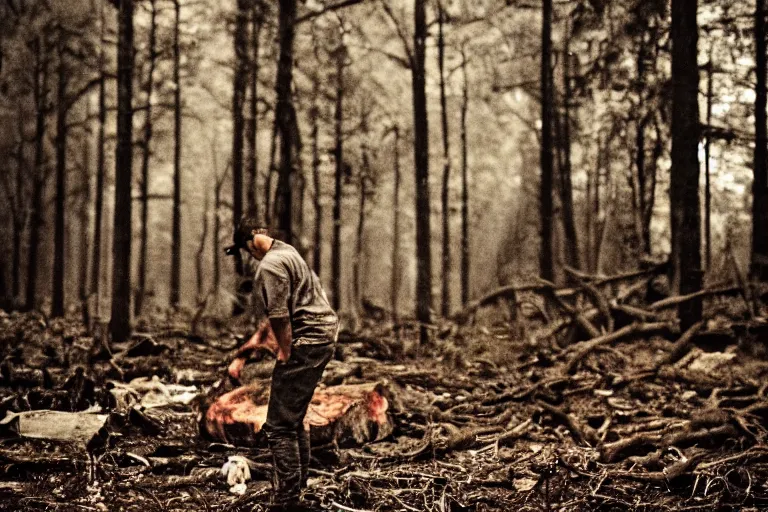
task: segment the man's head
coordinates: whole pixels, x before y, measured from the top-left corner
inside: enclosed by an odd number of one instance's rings
[[[269,229],[255,217],[251,216],[244,216],[238,224],[233,234],[233,245],[226,247],[224,252],[228,255],[234,255],[238,250],[243,249],[247,251],[255,258],[261,260],[271,244],[272,239],[269,235]]]

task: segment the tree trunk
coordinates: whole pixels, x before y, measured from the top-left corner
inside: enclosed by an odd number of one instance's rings
[[[45,181],[44,170],[46,123],[46,118],[48,87],[47,36],[44,34],[35,41],[35,91],[34,96],[36,112],[36,124],[33,186],[31,207],[32,213],[30,235],[26,297],[26,308],[30,310],[35,309],[36,303],[37,280],[39,263],[38,257],[40,238],[40,230],[43,219],[43,190]]]
[[[462,61],[461,65],[463,74],[463,84],[461,114],[461,131],[462,161],[462,190],[461,195],[462,199],[461,214],[462,231],[461,254],[461,291],[462,305],[465,307],[469,300],[469,285],[470,263],[469,256],[470,252],[469,225],[469,201],[468,178],[468,154],[467,131],[467,118],[469,103],[468,83],[466,65],[466,56],[462,48]]]
[[[636,63],[636,68],[639,100],[638,115],[636,122],[635,145],[635,162],[637,182],[638,207],[635,214],[639,228],[638,232],[641,251],[643,255],[649,255],[651,250],[650,245],[650,226],[645,224],[645,217],[647,198],[647,183],[645,159],[646,129],[650,115],[642,111],[647,103],[646,98],[646,81],[645,70],[646,46],[643,33],[641,34],[639,48]]]
[[[768,141],[766,121],[766,36],[765,13],[765,0],[756,0],[754,31],[756,46],[756,73],[757,77],[755,105],[755,139],[754,162],[752,248],[751,275],[753,279],[764,281],[768,278],[768,237],[766,233],[768,226],[768,166],[766,162],[766,145]]]
[[[249,215],[256,215],[256,196],[258,165],[258,148],[257,144],[258,134],[258,89],[259,65],[260,35],[262,26],[260,8],[260,2],[255,1],[252,8],[250,54],[251,52],[250,79],[250,95],[248,121],[245,127],[247,145],[246,149],[247,161],[246,172],[248,179],[248,184],[246,190],[246,207]]]
[[[180,23],[180,12],[181,8],[179,0],[174,0],[174,6],[175,16],[174,21],[173,54],[174,106],[174,159],[173,194],[172,247],[170,303],[173,308],[178,308],[180,301],[180,286],[182,241],[181,235],[181,167],[182,131],[182,116],[180,66],[180,47],[179,43]]]
[[[581,269],[578,240],[575,222],[575,215],[573,201],[572,170],[571,157],[571,125],[570,100],[572,96],[571,83],[571,72],[570,41],[571,35],[569,25],[566,29],[565,51],[563,57],[563,85],[564,89],[563,108],[563,129],[562,138],[563,160],[564,164],[560,174],[560,191],[565,240],[565,256],[567,264],[572,268]]]
[[[156,5],[156,0],[150,0],[151,10],[149,42],[149,65],[146,94],[147,100],[142,149],[141,178],[141,228],[138,276],[138,285],[136,293],[134,307],[136,316],[141,315],[146,291],[148,236],[149,176],[149,164],[151,153],[151,143],[153,131],[152,113],[153,115],[152,100],[156,54],[156,18],[157,14]]]
[[[650,241],[650,229],[655,202],[658,171],[658,164],[664,152],[664,143],[661,124],[655,114],[653,120],[655,136],[651,159],[647,171],[647,180],[649,183],[643,221],[644,236],[650,251],[651,246]]]
[[[601,205],[600,188],[602,170],[605,164],[605,149],[610,145],[605,143],[598,134],[597,147],[597,167],[589,174],[592,175],[590,200],[588,205],[589,219],[590,242],[588,247],[589,267],[590,273],[595,274],[598,270],[599,257],[601,248],[602,233],[604,224],[600,219],[600,209]]]
[[[56,133],[55,141],[56,153],[56,190],[55,209],[54,254],[52,292],[52,317],[62,317],[65,313],[64,293],[65,279],[65,215],[66,189],[66,167],[67,129],[67,93],[68,71],[65,67],[64,60],[64,49],[65,43],[63,34],[60,30],[57,39],[58,66],[57,73],[57,86]]]
[[[437,43],[441,117],[443,154],[443,170],[441,195],[442,213],[442,268],[441,277],[442,283],[441,306],[441,314],[444,318],[448,316],[450,311],[450,276],[451,262],[449,192],[449,184],[451,167],[450,156],[449,135],[445,75],[445,46],[444,35],[445,13],[442,3],[438,1],[438,38]]]
[[[101,258],[104,191],[105,171],[105,136],[106,114],[105,61],[106,57],[105,52],[106,43],[105,38],[105,2],[101,2],[101,10],[100,37],[101,43],[99,57],[99,109],[98,116],[99,120],[97,150],[97,166],[96,173],[94,225],[93,252],[91,265],[91,292],[95,298],[95,314],[100,317],[101,313],[100,300]]]
[[[130,337],[131,323],[130,299],[131,295],[131,255],[132,221],[131,211],[132,159],[132,123],[133,117],[132,90],[134,54],[133,49],[133,0],[121,0],[118,18],[119,31],[118,36],[118,79],[117,131],[115,191],[115,206],[113,240],[113,277],[112,306],[110,328],[112,342],[125,342]]]
[[[592,254],[594,233],[593,226],[594,222],[592,208],[593,195],[595,191],[595,178],[594,180],[595,170],[588,166],[585,172],[586,176],[585,203],[584,210],[585,214],[584,219],[584,230],[586,241],[583,255],[585,268],[589,273],[593,272]],[[600,144],[600,136],[598,133],[597,140],[598,152]]]
[[[306,185],[302,155],[303,144],[295,106],[299,102],[295,97],[290,109],[291,135],[292,161],[290,179],[291,199],[292,210],[290,215],[291,225],[292,240],[296,245],[302,256],[306,258],[304,247],[299,243],[304,231],[304,216]]]
[[[276,167],[277,140],[278,138],[278,123],[276,113],[273,122],[270,147],[270,155],[269,164],[265,180],[264,191],[264,222],[268,225],[272,226],[272,182]]]
[[[277,69],[276,84],[276,91],[277,99],[276,112],[277,130],[280,142],[280,161],[277,187],[274,206],[274,214],[273,221],[288,243],[293,243],[292,208],[292,180],[294,167],[293,156],[293,125],[295,118],[292,100],[293,52],[294,28],[297,7],[296,0],[280,0],[279,19],[279,31],[280,51]]]
[[[208,236],[208,232],[209,226],[208,222],[209,210],[209,197],[208,193],[205,193],[202,221],[203,230],[201,234],[198,250],[196,256],[196,277],[197,291],[196,302],[201,305],[205,299],[204,280],[204,259],[206,240]],[[216,185],[216,177],[214,174],[214,185]]]
[[[542,130],[540,154],[541,175],[540,180],[539,209],[541,240],[539,259],[540,267],[540,276],[545,279],[552,280],[554,275],[552,247],[553,229],[553,204],[552,200],[553,178],[553,144],[552,140],[553,102],[551,57],[552,49],[551,35],[552,23],[552,0],[543,0],[542,19],[542,40],[541,85]]]
[[[336,94],[335,117],[335,145],[334,149],[335,169],[335,178],[333,212],[333,234],[332,257],[332,284],[333,308],[338,311],[341,307],[341,229],[342,225],[341,214],[342,192],[342,179],[344,171],[343,154],[343,112],[344,86],[343,82],[344,74],[344,61],[345,55],[340,47],[336,55]]]
[[[213,255],[213,265],[214,269],[213,276],[213,289],[218,299],[221,283],[221,268],[220,261],[221,256],[219,246],[220,242],[221,220],[221,211],[222,205],[221,194],[227,171],[226,167],[223,173],[219,177],[219,172],[217,154],[217,145],[215,139],[212,145],[212,154],[214,174],[216,181],[214,189],[214,210],[213,241],[212,245]]]
[[[711,201],[710,168],[712,108],[713,104],[713,47],[711,44],[707,66],[706,116],[706,130],[704,147],[705,171],[705,261],[705,267],[707,271],[711,271]]]
[[[295,218],[294,241],[299,243],[305,231],[305,213],[306,181],[303,166],[300,156],[301,154],[301,146],[296,147],[296,169],[294,172],[293,186],[296,190],[296,197],[295,212],[293,216]],[[302,251],[302,258],[307,256],[303,253],[305,249],[302,244],[298,244],[298,248]],[[298,124],[294,127],[298,130]]]
[[[364,249],[363,245],[365,230],[365,215],[366,203],[368,192],[368,184],[370,173],[370,162],[367,148],[364,143],[361,149],[362,159],[362,165],[360,177],[360,190],[358,220],[356,238],[355,257],[353,265],[353,281],[355,304],[356,310],[360,311],[362,306],[363,294],[361,280],[361,269],[364,256]],[[364,137],[367,137],[367,126],[364,129]]]
[[[414,156],[416,197],[415,201],[416,217],[416,249],[417,271],[416,296],[416,315],[420,325],[420,344],[429,342],[429,333],[428,326],[431,322],[432,290],[431,261],[430,201],[429,182],[429,140],[427,106],[425,86],[425,51],[427,34],[426,19],[426,0],[415,0],[414,19],[414,44],[412,74],[414,129]]]
[[[90,326],[90,311],[88,305],[88,292],[89,236],[89,228],[90,224],[89,213],[91,198],[91,155],[90,102],[86,102],[86,112],[85,123],[86,129],[82,142],[82,150],[83,194],[80,211],[80,241],[79,264],[79,297],[83,322],[86,326]]]
[[[220,212],[221,208],[221,191],[218,185],[215,190],[214,207],[215,214],[214,218],[213,239],[214,237],[213,250],[214,269],[213,282],[213,287],[217,295],[221,285],[221,269],[220,262],[219,245],[221,226],[221,216]]]
[[[698,0],[672,0],[672,23],[671,28],[672,50],[672,80],[673,94],[672,117],[672,167],[670,191],[672,248],[671,259],[672,289],[675,293],[683,295],[698,291],[701,287],[699,184],[698,144],[699,139],[697,41],[698,37],[696,16]],[[701,300],[682,303],[679,309],[681,329],[686,330],[701,319]]]
[[[393,325],[397,332],[397,326],[399,322],[399,301],[400,265],[400,202],[399,198],[400,192],[401,171],[400,164],[400,135],[399,126],[395,125],[394,130],[395,139],[394,144],[394,156],[393,211],[393,236],[392,259],[391,292],[391,309]]]
[[[320,94],[320,79],[316,72],[313,81],[313,93],[312,106],[310,110],[311,126],[312,175],[314,190],[313,203],[315,216],[314,223],[313,264],[314,272],[319,276],[321,275],[322,259],[322,218],[323,212],[321,200],[320,158],[319,137],[319,128],[320,114],[319,110]]]
[[[232,216],[234,230],[240,221],[243,214],[242,200],[243,192],[243,166],[244,122],[243,110],[245,99],[248,76],[248,61],[247,57],[248,49],[248,18],[249,0],[237,0],[236,24],[234,38],[235,66],[233,86],[233,101],[232,106],[233,124],[232,157],[233,184],[232,188],[233,198],[233,211]],[[243,275],[243,263],[239,251],[235,256],[235,270],[238,275]]]
[[[24,117],[20,110],[18,120],[19,140],[16,157],[16,171],[15,206],[13,206],[13,244],[12,267],[12,287],[11,291],[15,307],[20,298],[21,276],[21,240],[23,233],[26,218],[24,206],[24,186],[25,156]]]
[[[355,257],[353,267],[353,281],[355,301],[355,308],[359,311],[361,307],[363,299],[361,281],[361,269],[363,257],[363,244],[365,228],[365,216],[366,200],[368,192],[367,189],[367,178],[362,176],[360,186],[359,211],[356,238]]]

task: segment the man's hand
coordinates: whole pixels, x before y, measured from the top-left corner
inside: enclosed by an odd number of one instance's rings
[[[277,360],[283,362],[288,361],[290,358],[290,354],[291,352],[290,345],[287,350],[279,349],[277,355]]]
[[[277,345],[278,345],[277,356],[278,361],[284,362],[289,360],[291,353],[292,332],[291,328],[290,319],[287,317],[283,317],[279,318],[270,318],[270,323]]]
[[[246,358],[242,357],[236,357],[231,363],[228,368],[228,372],[231,377],[239,381],[241,372],[246,362]]]

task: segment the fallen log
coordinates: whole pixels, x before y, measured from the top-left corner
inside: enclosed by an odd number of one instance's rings
[[[488,293],[482,297],[469,303],[463,310],[454,315],[454,320],[460,324],[466,324],[469,320],[479,308],[489,304],[502,297],[514,297],[516,293],[534,290],[544,290],[551,288],[551,284],[536,283],[525,285],[511,285],[498,288]]]
[[[498,447],[509,446],[515,441],[526,434],[531,427],[533,423],[532,419],[528,419],[509,430],[503,433],[496,439],[495,443]]]
[[[571,306],[555,293],[555,288],[553,287],[547,290],[550,294],[552,300],[566,313],[573,318],[575,322],[591,336],[596,337],[601,335],[601,332],[582,312]]]
[[[716,295],[731,295],[741,293],[741,288],[737,286],[732,286],[722,286],[704,289],[687,295],[669,297],[650,304],[647,309],[654,311],[678,305],[691,300],[704,297]]]
[[[313,443],[320,444],[329,442],[362,444],[369,441],[383,439],[393,431],[393,424],[388,412],[389,404],[384,387],[379,382],[354,385],[341,385],[316,390],[308,409],[304,422],[305,428],[309,431]],[[255,445],[260,444],[262,428],[266,420],[268,404],[268,382],[257,382],[236,389],[221,396],[202,413],[200,425],[202,434],[215,440],[238,445]]]
[[[506,431],[499,427],[470,427],[462,429],[458,429],[449,425],[444,425],[449,432],[448,438],[439,438],[431,428],[426,431],[422,443],[411,451],[395,455],[377,458],[378,463],[397,461],[402,462],[412,462],[432,457],[441,456],[456,450],[470,450],[489,441],[483,438],[493,435],[491,443],[478,449],[480,452],[507,445],[526,434],[533,421],[529,419]]]
[[[576,321],[575,317],[569,316],[570,317],[563,318],[553,324],[544,331],[540,333],[536,337],[537,340],[545,339],[557,335],[561,331],[573,325]],[[597,308],[591,308],[580,313],[583,318],[591,322],[591,321],[599,316],[600,312]]]
[[[576,344],[571,347],[571,351],[575,352],[568,363],[565,367],[566,373],[573,373],[580,361],[587,355],[598,347],[619,341],[628,337],[640,334],[648,334],[670,329],[671,325],[666,322],[655,322],[651,323],[633,323],[617,331],[582,342]]]
[[[8,450],[0,450],[0,472],[7,478],[11,478],[28,479],[30,475],[49,475],[53,473],[76,473],[83,470],[88,463],[84,455],[81,457],[54,456],[46,455],[38,457],[26,457],[21,454],[15,453]]]
[[[705,453],[699,453],[690,457],[684,457],[678,461],[665,467],[662,471],[643,472],[629,471],[608,471],[606,475],[610,478],[624,478],[644,482],[668,482],[687,473],[692,472],[704,457]]]
[[[445,454],[455,450],[464,450],[472,448],[476,446],[478,442],[478,437],[487,434],[497,434],[503,431],[502,427],[492,427],[484,426],[459,429],[447,423],[445,426],[449,433],[447,438],[433,442],[433,447],[435,454]]]
[[[553,418],[565,426],[571,433],[574,439],[579,445],[585,446],[591,446],[597,443],[597,438],[593,430],[587,425],[582,425],[580,421],[574,416],[555,406],[540,400],[536,400],[536,404],[547,412],[551,414]]]
[[[565,272],[572,276],[578,281],[580,285],[587,293],[590,296],[604,318],[608,332],[612,332],[614,329],[614,320],[610,310],[609,303],[603,294],[593,283],[588,280],[586,275],[566,265],[564,268]]]
[[[639,450],[645,448],[645,453],[660,449],[666,449],[672,446],[689,445],[731,437],[738,434],[736,428],[729,423],[714,427],[693,430],[690,421],[683,430],[666,433],[641,433],[634,436],[603,445],[601,449],[601,461],[605,463],[612,463],[629,457],[633,450]]]
[[[704,321],[700,321],[688,328],[683,334],[672,346],[668,354],[656,363],[654,367],[654,372],[658,372],[663,366],[675,363],[684,357],[689,352],[693,345],[692,340],[704,325]]]
[[[610,310],[616,313],[621,313],[638,320],[649,322],[660,321],[661,317],[658,313],[650,311],[640,307],[616,303],[610,305]]]

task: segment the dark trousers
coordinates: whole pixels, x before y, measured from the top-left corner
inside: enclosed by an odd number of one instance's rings
[[[273,458],[273,501],[277,504],[289,503],[298,500],[301,489],[306,486],[308,468],[310,457],[310,446],[309,433],[304,429],[303,421],[315,389],[322,376],[325,367],[333,356],[334,343],[319,345],[300,345],[292,348],[290,359],[285,362],[277,362],[273,371],[267,417],[264,429]]]

